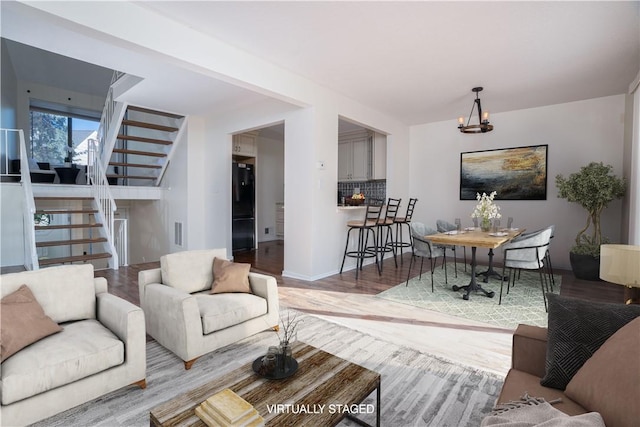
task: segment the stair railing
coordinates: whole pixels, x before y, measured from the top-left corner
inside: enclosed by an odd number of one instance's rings
[[[5,141],[9,140],[9,134],[13,133],[17,134],[19,141],[20,164],[21,174],[21,185],[23,189],[24,201],[23,217],[24,257],[24,265],[27,270],[39,270],[39,265],[35,240],[35,229],[34,216],[36,212],[35,204],[29,168],[28,154],[24,137],[24,133],[22,129],[2,129],[2,136]]]
[[[114,229],[114,218],[117,207],[110,190],[106,174],[100,161],[98,152],[97,141],[89,138],[88,143],[89,148],[88,153],[88,164],[87,168],[88,182],[91,186],[93,195],[98,211],[97,217],[102,221],[106,236],[108,245],[112,256],[109,262],[111,268],[117,270],[119,266],[118,253],[115,246]]]
[[[115,70],[112,77],[111,85],[108,91],[103,110],[99,127],[97,133],[97,138],[99,142],[99,158],[105,168],[107,165],[117,138],[118,129],[127,105],[114,100],[114,84],[126,74]]]
[[[122,218],[115,218],[115,245],[118,253],[118,257],[120,265],[124,266],[128,266],[128,219]]]

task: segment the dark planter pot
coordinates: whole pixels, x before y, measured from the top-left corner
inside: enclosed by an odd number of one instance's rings
[[[579,279],[593,281],[600,281],[599,274],[600,259],[589,255],[577,254],[570,252],[570,263],[575,277]]]

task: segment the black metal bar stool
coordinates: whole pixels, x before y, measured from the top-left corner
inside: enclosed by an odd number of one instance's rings
[[[383,268],[383,262],[385,254],[389,252],[393,253],[396,269],[398,265],[397,262],[396,249],[394,245],[393,226],[402,199],[389,198],[384,211],[385,211],[384,215],[379,218],[376,229],[376,238],[374,246],[368,247],[367,249],[380,253],[380,262],[379,266],[381,272]]]
[[[404,217],[396,217],[394,221],[395,227],[395,239],[392,243],[395,249],[400,251],[401,264],[403,264],[402,252],[404,247],[408,247],[412,248],[412,256],[413,254],[413,239],[411,229],[411,220],[415,206],[418,200],[417,198],[410,198],[408,203],[406,212]],[[408,230],[409,242],[404,242],[403,231],[403,226],[406,226]]]
[[[370,248],[368,244],[370,234],[376,243],[376,230],[383,207],[383,200],[379,199],[368,199],[364,219],[351,221],[347,222],[348,231],[340,274],[342,274],[346,257],[356,258],[356,280],[358,277],[358,270],[362,269],[363,263],[365,258],[375,258],[376,265],[378,269],[379,274],[381,274],[381,268],[378,259],[377,244]],[[358,232],[358,240],[356,250],[348,251],[351,232],[355,230]]]

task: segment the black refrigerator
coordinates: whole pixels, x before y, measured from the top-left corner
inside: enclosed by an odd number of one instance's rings
[[[255,246],[254,242],[255,236],[255,202],[254,165],[232,162],[232,251],[253,249]]]

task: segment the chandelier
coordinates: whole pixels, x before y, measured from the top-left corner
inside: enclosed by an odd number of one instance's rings
[[[487,111],[483,112],[481,106],[481,101],[478,95],[479,92],[483,90],[483,87],[474,87],[471,91],[476,93],[476,98],[473,105],[468,119],[466,125],[462,116],[458,118],[458,129],[463,133],[468,133],[472,134],[489,132],[493,130],[493,125],[489,124],[489,112]],[[473,112],[477,105],[478,117],[478,124],[470,124]]]

